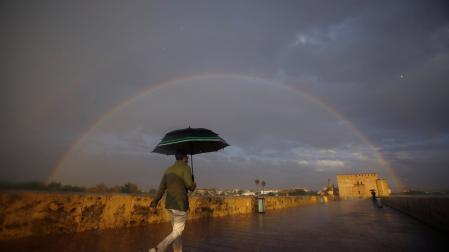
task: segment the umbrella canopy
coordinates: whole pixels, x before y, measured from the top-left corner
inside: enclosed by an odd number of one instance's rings
[[[208,129],[200,128],[192,128],[188,128],[182,129],[169,132],[165,136],[161,141],[155,148],[152,152],[159,153],[169,155],[173,155],[179,152],[192,155],[202,153],[217,151],[226,147],[229,146],[224,139],[220,137],[214,132]]]
[[[153,152],[158,153],[169,155],[173,155],[177,153],[183,153],[192,155],[201,153],[212,152],[222,149],[229,146],[224,139],[220,137],[214,132],[208,129],[200,128],[192,128],[188,128],[172,131],[166,134],[159,144],[154,148]],[[192,179],[194,180],[193,171],[193,158],[191,158]]]

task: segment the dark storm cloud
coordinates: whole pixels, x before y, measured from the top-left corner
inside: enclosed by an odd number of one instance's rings
[[[254,1],[191,2],[181,1],[145,1],[126,2],[96,1],[82,2],[60,1],[3,1],[0,9],[1,97],[0,101],[2,118],[0,147],[3,173],[0,179],[44,179],[69,146],[99,117],[120,101],[164,80],[209,72],[238,73],[267,77],[310,92],[343,113],[375,143],[385,156],[389,158],[415,183],[413,172],[423,165],[435,167],[435,176],[430,175],[422,185],[430,186],[433,178],[448,178],[449,174],[440,168],[449,162],[443,155],[449,148],[449,122],[446,111],[449,106],[449,45],[449,9],[446,1]],[[349,169],[369,156],[345,128],[337,118],[328,115],[315,119],[316,108],[295,113],[288,104],[278,102],[286,94],[281,94],[260,112],[254,112],[254,124],[268,112],[272,121],[249,134],[243,128],[231,127],[222,129],[243,152],[254,159],[272,158],[301,144],[306,147],[296,161],[307,168],[301,172],[316,186],[321,175],[316,164],[340,166],[342,161]],[[121,157],[117,164],[132,163],[134,153],[142,153],[148,145],[138,136],[156,137],[162,130],[140,128],[130,125],[126,136],[104,134],[91,151],[113,153]],[[236,99],[232,102],[237,107],[254,108],[261,99],[254,99],[250,102]],[[152,161],[147,157],[134,160],[136,168],[146,164],[163,165],[163,161]],[[324,149],[336,150],[337,156],[307,156],[307,152],[318,153]],[[278,165],[288,172],[294,159],[292,154],[280,157],[292,161]],[[235,108],[229,113],[237,121],[248,116]],[[251,145],[258,141],[271,144],[269,148],[253,150]],[[272,162],[257,162],[268,177]],[[290,143],[272,141],[278,138],[291,138],[297,130],[297,140]],[[197,122],[209,123],[205,112],[203,117],[196,118]],[[284,122],[281,134],[275,120]],[[317,125],[300,124],[304,118]],[[177,125],[166,118],[165,127]],[[184,96],[179,89],[169,96]],[[283,176],[278,182],[294,183]],[[439,153],[436,159],[424,150]],[[138,107],[133,113],[146,113]],[[322,132],[339,132],[339,134],[322,134]],[[335,172],[330,167],[326,176]],[[130,180],[140,176],[129,175]],[[214,175],[206,172],[212,180]]]
[[[303,85],[308,85],[311,91],[328,97],[329,101],[361,124],[362,128],[376,123],[376,127],[387,127],[391,129],[447,132],[449,122],[444,114],[448,106],[449,80],[449,10],[447,3],[435,1],[430,3],[404,1],[378,3],[360,8],[349,16],[343,16],[336,23],[315,26],[298,33],[294,43],[284,57],[285,65],[281,68],[284,74],[306,79]],[[313,77],[317,80],[312,82],[306,80]]]

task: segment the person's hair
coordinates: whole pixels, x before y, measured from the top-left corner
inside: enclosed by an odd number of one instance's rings
[[[185,157],[188,156],[184,153],[176,153],[175,156],[176,160],[181,160]]]

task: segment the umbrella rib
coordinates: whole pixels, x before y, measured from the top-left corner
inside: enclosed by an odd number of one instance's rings
[[[201,141],[205,142],[209,141],[218,142],[223,142],[223,140],[218,138],[183,138],[183,139],[167,141],[168,142],[163,142],[159,144],[158,145],[158,146],[162,146],[179,143],[192,141],[196,141],[200,142]]]

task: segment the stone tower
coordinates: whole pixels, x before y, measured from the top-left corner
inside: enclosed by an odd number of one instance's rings
[[[339,194],[342,199],[367,198],[371,197],[371,193],[370,190],[374,190],[378,196],[389,196],[390,192],[387,181],[384,179],[379,179],[377,173],[360,173],[356,174],[337,174],[337,181],[339,189]]]

